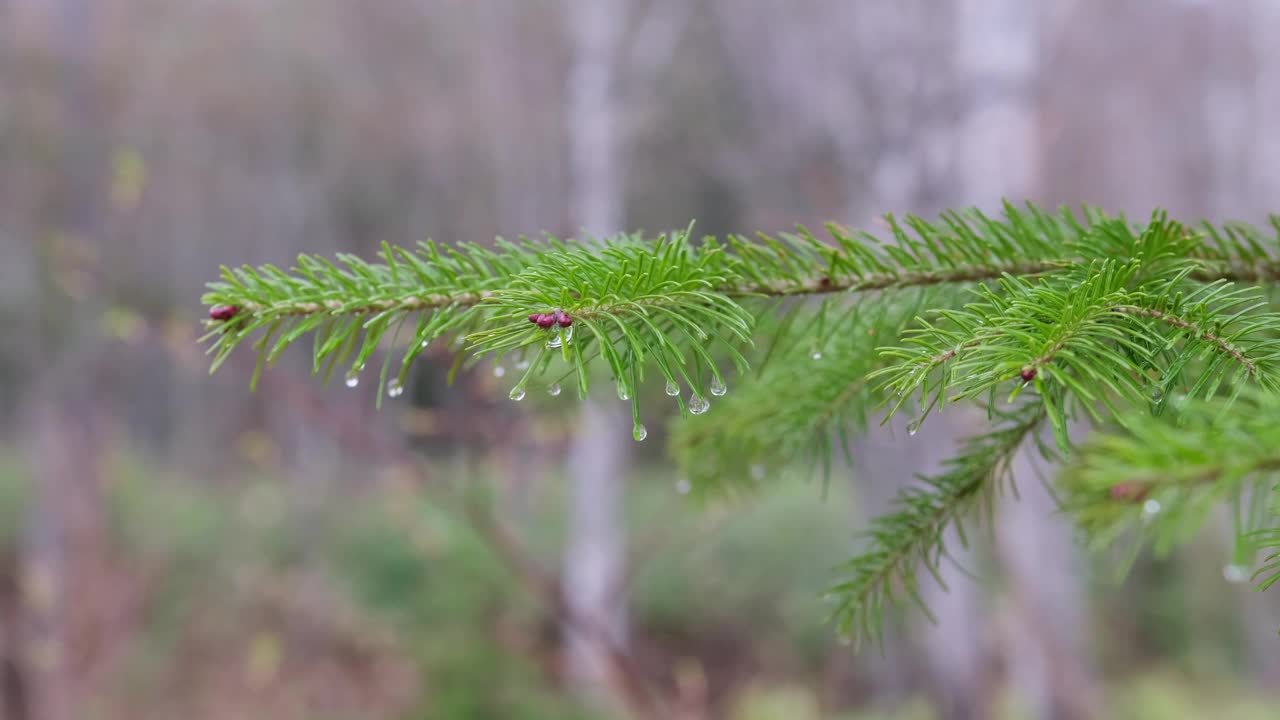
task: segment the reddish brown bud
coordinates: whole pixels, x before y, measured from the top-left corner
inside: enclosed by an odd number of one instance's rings
[[[537,316],[536,323],[540,328],[546,329],[551,327],[555,321],[553,315],[548,313],[544,313]]]
[[[528,316],[528,320],[532,323],[538,323],[541,314],[537,313],[533,313]]]
[[[1122,482],[1110,488],[1109,493],[1111,499],[1120,502],[1134,503],[1142,501],[1151,490],[1151,486],[1145,483],[1133,482]]]
[[[1037,376],[1037,370],[1033,367],[1022,368],[1020,376],[1026,383],[1031,381]]]
[[[555,316],[555,321],[562,327],[569,327],[573,322],[572,318],[569,314],[559,310],[557,310]]]
[[[209,315],[211,319],[219,321],[226,321],[231,319],[239,312],[239,308],[235,306],[225,305],[219,305],[210,308]]]

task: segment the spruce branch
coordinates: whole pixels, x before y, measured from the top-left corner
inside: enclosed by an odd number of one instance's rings
[[[259,356],[252,382],[291,345],[311,336],[314,372],[327,380],[337,367],[349,367],[349,385],[378,350],[386,348],[378,388],[397,395],[413,360],[431,343],[447,343],[462,364],[516,357],[523,373],[510,393],[516,401],[537,383],[573,382],[584,397],[597,368],[607,369],[621,398],[631,400],[637,440],[647,435],[639,416],[639,392],[651,381],[664,385],[681,410],[671,446],[694,487],[704,495],[752,485],[797,462],[830,465],[837,442],[844,451],[876,408],[888,403],[888,415],[918,404],[912,428],[945,402],[966,401],[985,405],[998,428],[968,442],[944,472],[901,494],[898,510],[874,523],[865,551],[847,565],[848,579],[834,590],[841,627],[862,637],[875,635],[883,610],[906,599],[919,603],[916,572],[921,566],[937,575],[944,530],[966,516],[1006,471],[1009,456],[1047,420],[1063,453],[1070,449],[1066,421],[1080,414],[1124,429],[1087,447],[1074,476],[1073,508],[1087,530],[1104,539],[1132,527],[1135,503],[1158,502],[1163,520],[1238,490],[1245,477],[1269,477],[1280,460],[1193,433],[1184,440],[1213,448],[1200,461],[1156,452],[1179,447],[1171,433],[1213,424],[1202,409],[1252,407],[1273,426],[1280,380],[1280,320],[1259,285],[1280,279],[1280,242],[1244,224],[1184,226],[1157,212],[1143,225],[1086,208],[1080,213],[1006,205],[1000,220],[972,210],[945,213],[936,221],[886,216],[884,238],[830,224],[821,238],[800,226],[794,233],[695,239],[689,229],[650,240],[630,234],[601,243],[546,238],[482,246],[423,244],[412,250],[383,245],[379,263],[352,256],[302,256],[290,272],[272,266],[227,268],[205,296],[213,370],[241,345],[253,345]],[[1270,437],[1271,429],[1251,426],[1235,430],[1243,438]],[[1268,562],[1269,584],[1280,578],[1280,554]],[[729,365],[739,372],[730,394],[725,371]],[[708,418],[702,416],[713,400],[721,409]],[[1109,453],[1131,461],[1102,463]],[[1280,549],[1280,528],[1269,541]]]
[[[919,591],[920,571],[927,571],[942,586],[940,567],[946,554],[943,536],[948,527],[957,526],[963,539],[963,522],[973,509],[984,507],[1008,478],[1009,461],[1028,436],[1033,436],[1045,418],[1042,406],[1031,402],[1009,412],[994,411],[999,423],[994,430],[967,440],[957,456],[946,463],[944,471],[936,476],[918,478],[920,485],[901,490],[894,510],[875,519],[865,535],[865,548],[842,568],[847,578],[832,588],[828,597],[835,605],[833,616],[843,637],[854,639],[880,640],[884,611],[910,603],[929,613]]]
[[[1186,258],[1188,240],[1179,225],[1156,218],[1131,244],[1141,249],[1131,258],[1096,259],[1067,271],[1035,280],[1006,276],[993,288],[982,283],[974,292],[979,300],[960,309],[940,309],[903,336],[906,344],[881,350],[897,363],[876,372],[896,401],[891,411],[896,411],[917,395],[923,416],[947,402],[991,395],[1008,386],[1013,397],[1032,384],[1042,396],[1049,384],[1070,392],[1070,402],[1100,421],[1099,404],[1117,413],[1153,394],[1159,395],[1180,385],[1211,395],[1234,379],[1229,362],[1235,364],[1243,377],[1275,386],[1280,315],[1261,311],[1267,304],[1259,289],[1225,282],[1197,283],[1186,279],[1197,269],[1196,260]],[[1065,403],[1051,406],[1050,420],[1065,452]],[[1096,250],[1113,249],[1116,225],[1104,226],[1089,245]]]
[[[928,288],[890,298],[851,304],[831,300],[814,309],[797,305],[786,315],[764,315],[756,334],[769,338],[770,344],[751,359],[755,370],[721,397],[710,398],[717,410],[704,417],[681,419],[672,429],[671,451],[696,496],[713,496],[756,487],[769,478],[798,465],[809,471],[818,465],[824,481],[829,477],[834,450],[849,456],[848,442],[864,430],[868,417],[884,399],[867,374],[885,363],[876,351],[878,337],[895,337],[925,308],[952,302],[941,288]]]
[[[1195,534],[1217,504],[1249,492],[1259,505],[1251,514],[1256,517],[1270,515],[1273,524],[1280,513],[1266,510],[1266,499],[1274,494],[1275,478],[1280,469],[1280,395],[1256,387],[1242,387],[1235,398],[1208,400],[1181,395],[1174,398],[1170,412],[1159,415],[1138,412],[1127,418],[1119,431],[1095,435],[1082,444],[1056,481],[1063,504],[1092,546],[1099,548],[1117,547],[1126,537],[1152,543],[1160,554]],[[1248,548],[1280,550],[1280,528],[1259,532],[1241,526],[1239,542]],[[1259,570],[1262,575],[1280,571],[1272,555]],[[1269,576],[1263,586],[1277,581]]]

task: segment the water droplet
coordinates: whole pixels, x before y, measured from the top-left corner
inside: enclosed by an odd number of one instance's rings
[[[525,389],[521,386],[516,386],[509,392],[509,398],[514,401],[521,401],[526,395]]]
[[[626,387],[622,382],[618,382],[617,387],[617,392],[619,399],[625,401],[630,399],[630,395]]]
[[[753,479],[758,480],[762,480],[765,476],[766,471],[764,466],[760,464],[753,464],[750,468],[750,474]]]
[[[548,349],[555,349],[559,348],[563,345],[567,345],[571,341],[573,334],[573,326],[559,328],[553,329],[554,334],[552,338],[548,340],[547,345]]]
[[[358,386],[359,382],[359,371],[353,369],[346,374],[345,379],[345,385],[349,388],[354,388]]]
[[[1164,395],[1163,388],[1158,386],[1153,389],[1151,394],[1151,398],[1153,402],[1160,402],[1163,398]]]
[[[691,413],[695,415],[700,415],[706,412],[710,406],[710,402],[698,394],[693,394],[688,403],[688,408]]]
[[[398,397],[403,394],[404,388],[398,379],[392,378],[386,382],[386,392],[387,396],[393,398]]]
[[[429,341],[425,340],[421,342],[420,346],[422,349],[426,349],[428,347]]]
[[[530,364],[529,360],[523,359],[518,361],[515,366],[517,370],[524,370],[528,368]]]
[[[1144,502],[1142,510],[1143,519],[1149,521],[1161,512],[1162,507],[1159,501],[1153,499],[1149,499]]]
[[[547,393],[551,396],[555,397],[561,394],[561,387],[559,383],[553,383],[547,387]]]
[[[709,388],[712,395],[715,396],[724,396],[727,391],[727,387],[720,378],[714,378],[711,383]]]
[[[501,365],[496,365],[493,369],[493,375],[498,378],[503,377],[506,373],[506,369]]]
[[[820,350],[813,350],[810,356],[813,361],[821,360],[823,356]]]
[[[1223,567],[1223,576],[1226,581],[1232,583],[1243,583],[1248,579],[1249,575],[1248,568],[1242,565],[1234,564],[1229,564]]]
[[[644,441],[647,436],[647,429],[642,423],[637,423],[633,429],[633,438],[638,442]]]
[[[674,382],[668,381],[665,388],[665,391],[668,396],[676,396],[680,395],[680,387]]]
[[[906,427],[909,436],[913,436],[917,434],[920,428],[921,423],[921,419],[916,419],[909,422]]]
[[[681,478],[676,482],[676,491],[682,495],[686,495],[690,493],[691,489],[691,484],[687,479]]]

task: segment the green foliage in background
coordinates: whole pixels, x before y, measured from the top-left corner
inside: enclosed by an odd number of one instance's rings
[[[110,520],[102,547],[134,576],[113,578],[124,586],[144,589],[145,608],[118,670],[94,688],[111,698],[127,697],[140,708],[219,686],[217,668],[237,673],[252,669],[244,651],[264,638],[282,638],[286,654],[309,655],[335,652],[326,642],[338,635],[387,657],[405,657],[422,687],[404,718],[530,718],[534,720],[587,720],[540,663],[555,644],[538,640],[549,627],[548,612],[499,563],[488,543],[474,533],[451,502],[409,490],[372,487],[329,507],[300,510],[286,484],[268,476],[243,485],[212,487],[179,482],[144,463],[119,458],[103,489]],[[632,621],[646,652],[663,659],[697,657],[707,672],[726,672],[726,657],[745,662],[751,671],[734,676],[725,716],[734,720],[833,718],[840,720],[927,720],[940,714],[924,699],[833,714],[821,707],[819,687],[840,653],[820,617],[821,602],[809,589],[845,551],[845,521],[852,505],[847,484],[833,484],[827,502],[821,504],[797,473],[746,502],[709,510],[678,503],[664,473],[644,474],[628,488],[627,522],[640,528],[660,516],[665,529],[651,559],[637,565],[629,587]],[[1220,633],[1218,590],[1192,576],[1152,586],[1146,604],[1180,603],[1161,626],[1134,642],[1110,646],[1118,656],[1103,660],[1110,716],[1151,720],[1189,720],[1209,715],[1234,720],[1272,717],[1267,697],[1239,686],[1239,671],[1221,664],[1241,651],[1203,642],[1160,655],[1163,665],[1153,670],[1141,661],[1153,643],[1197,629]],[[0,447],[0,492],[6,517],[19,518],[32,507],[25,470]],[[552,535],[563,532],[562,501],[553,495],[530,510],[538,528]],[[1009,699],[993,717],[1010,720],[1025,718],[1014,687],[1004,689]],[[0,553],[12,553],[19,540],[16,526],[0,526]],[[1132,607],[1133,592],[1101,587],[1103,600]],[[281,588],[300,605],[283,612],[265,588]],[[284,676],[267,689],[281,694],[302,677]],[[384,706],[337,717],[387,717]],[[488,473],[468,473],[473,483],[488,485]],[[1115,632],[1111,622],[1099,620],[1098,632]],[[1200,570],[1216,574],[1216,562],[1198,564]],[[202,663],[208,672],[193,672],[192,663]]]
[[[672,448],[698,493],[706,497],[748,487],[768,475],[757,468],[800,462],[827,464],[836,448],[869,419],[911,413],[910,432],[948,402],[985,408],[991,427],[965,441],[943,472],[903,491],[896,508],[877,520],[832,590],[838,627],[844,635],[877,638],[885,609],[919,600],[919,577],[938,573],[945,529],[972,519],[1004,484],[1010,458],[1026,442],[1068,462],[1059,490],[1091,539],[1103,544],[1124,533],[1166,541],[1195,529],[1213,502],[1230,502],[1240,520],[1237,556],[1248,575],[1257,549],[1280,546],[1275,514],[1266,512],[1276,444],[1248,440],[1269,437],[1268,422],[1279,412],[1280,320],[1264,291],[1280,274],[1279,220],[1268,235],[1244,224],[1186,226],[1157,211],[1143,224],[1088,208],[1079,213],[1007,206],[999,219],[972,210],[945,214],[935,222],[887,217],[883,238],[830,225],[821,238],[803,228],[778,236],[698,238],[686,230],[648,241],[636,235],[587,243],[555,239],[500,241],[492,248],[425,244],[414,250],[385,247],[380,262],[303,256],[291,272],[272,267],[227,269],[203,299],[213,307],[208,336],[215,368],[240,344],[254,345],[262,368],[298,339],[311,338],[317,375],[350,367],[350,384],[387,339],[399,354],[386,353],[378,390],[399,395],[409,365],[430,343],[447,342],[462,363],[512,354],[530,362],[510,393],[518,401],[528,387],[571,381],[583,397],[591,390],[592,364],[608,368],[617,395],[632,402],[636,439],[643,439],[639,395],[666,391],[682,416]],[[1075,449],[1066,429],[1071,421],[1091,423],[1103,436]],[[1260,588],[1275,580],[1280,555],[1262,561]],[[1042,426],[1054,440],[1040,443]]]

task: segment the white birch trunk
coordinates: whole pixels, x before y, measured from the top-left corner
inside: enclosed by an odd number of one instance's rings
[[[1082,601],[1071,529],[1040,481],[1041,473],[1053,473],[1053,468],[1043,467],[1033,446],[1025,443],[1014,459],[1013,470],[1021,498],[1005,497],[997,516],[997,551],[1009,580],[1011,611],[1006,615],[1005,654],[1008,684],[1036,719],[1089,717],[1088,702],[1079,702],[1089,689],[1079,650],[1072,645],[1083,633]],[[960,165],[967,202],[993,211],[1004,197],[1018,204],[1040,193],[1040,168],[1035,91],[1039,76],[1040,28],[1044,4],[1027,0],[958,0],[959,64],[967,79],[973,104],[964,127]]]
[[[1253,195],[1249,199],[1257,215],[1280,213],[1280,135],[1276,132],[1280,125],[1280,49],[1276,42],[1276,34],[1280,29],[1280,0],[1253,0],[1250,15],[1255,68],[1254,79],[1254,105],[1252,133],[1242,134],[1243,142],[1251,144],[1252,148],[1244,148],[1253,163],[1250,185],[1240,183],[1231,189],[1233,195]],[[1259,682],[1265,687],[1280,687],[1280,647],[1269,629],[1275,627],[1280,606],[1272,593],[1258,593],[1242,588],[1244,631],[1250,663]]]
[[[615,706],[621,701],[611,691],[611,650],[623,648],[626,639],[625,610],[614,589],[620,586],[625,564],[625,531],[622,514],[626,442],[630,437],[616,409],[605,405],[598,397],[585,402],[570,452],[571,505],[563,584],[564,599],[572,622],[566,636],[570,677],[584,697],[603,706]],[[567,5],[573,56],[567,94],[572,216],[577,227],[598,237],[619,231],[623,222],[622,144],[618,126],[618,64],[616,55],[624,22],[625,0],[575,0]]]

